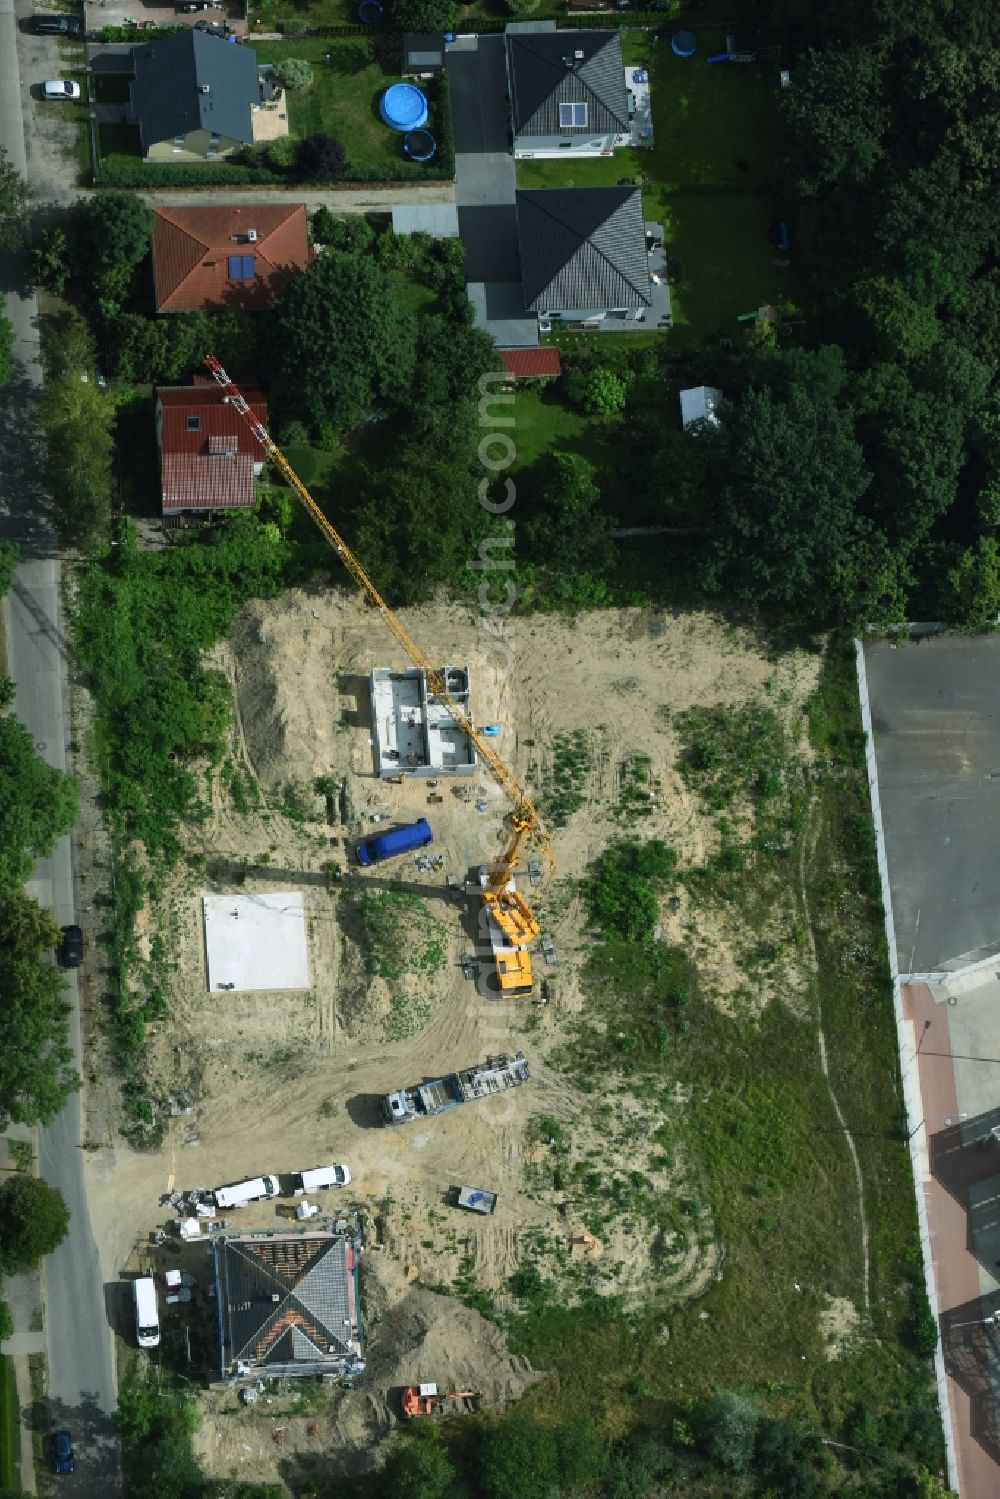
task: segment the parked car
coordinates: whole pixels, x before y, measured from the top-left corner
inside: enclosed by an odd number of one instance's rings
[[[57,79],[44,82],[44,99],[48,101],[69,100],[79,100],[81,96],[80,84],[74,81]]]
[[[60,1431],[55,1433],[52,1439],[52,1469],[55,1474],[72,1474],[75,1469],[75,1461],[72,1437],[69,1431]]]
[[[62,928],[62,939],[59,949],[59,961],[65,968],[75,968],[81,966],[83,954],[83,931],[78,925],[69,925]]]
[[[81,21],[74,17],[54,15],[33,15],[30,23],[32,31],[37,34],[44,34],[78,36],[82,35],[82,28]]]
[[[184,0],[177,7],[178,11],[183,14],[191,14],[216,8],[221,8],[221,5],[217,5],[214,0]]]

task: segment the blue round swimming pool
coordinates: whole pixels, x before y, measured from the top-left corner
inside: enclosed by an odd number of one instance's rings
[[[379,112],[384,123],[394,130],[404,132],[420,128],[427,121],[428,113],[426,97],[418,87],[408,83],[397,83],[386,89],[380,101]]]

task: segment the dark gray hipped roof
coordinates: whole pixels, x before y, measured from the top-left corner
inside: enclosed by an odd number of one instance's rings
[[[618,31],[559,30],[552,32],[507,32],[506,41],[514,135],[578,135],[629,132],[628,102],[620,35]],[[587,105],[587,124],[570,127],[560,125],[559,103],[583,103]],[[581,60],[575,57],[576,51],[585,54]]]
[[[253,49],[227,43],[224,39],[191,29],[133,48],[135,77],[132,94],[143,150],[158,142],[205,128],[218,135],[253,143],[251,106],[260,102],[257,58]]]
[[[628,187],[608,187],[517,191],[516,204],[525,304],[530,310],[636,308],[650,305],[649,278],[640,190]]]
[[[240,1361],[258,1363],[329,1360],[345,1356],[351,1339],[353,1254],[347,1239],[324,1235],[292,1240],[247,1237],[226,1239],[217,1250],[221,1304],[219,1308],[227,1365]]]

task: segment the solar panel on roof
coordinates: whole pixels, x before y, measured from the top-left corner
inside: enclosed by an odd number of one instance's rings
[[[233,280],[251,280],[255,278],[255,255],[229,255],[227,259],[228,267],[228,279]]]

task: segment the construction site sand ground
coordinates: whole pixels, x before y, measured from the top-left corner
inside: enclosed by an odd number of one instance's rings
[[[210,817],[187,832],[188,860],[141,919],[167,942],[170,1021],[152,1036],[152,1062],[164,1096],[181,1094],[186,1110],[169,1120],[163,1148],[142,1154],[107,1145],[89,1155],[94,1225],[108,1282],[139,1262],[151,1231],[167,1221],[162,1193],[346,1160],[354,1178],[344,1197],[378,1220],[378,1236],[364,1269],[372,1377],[328,1412],[318,1439],[300,1433],[303,1445],[368,1446],[391,1419],[387,1376],[466,1381],[500,1404],[523,1387],[528,1374],[478,1314],[424,1287],[451,1289],[462,1274],[509,1306],[509,1282],[528,1244],[545,1237],[564,1246],[574,1282],[637,1299],[649,1289],[650,1243],[635,1227],[590,1244],[587,1201],[554,1191],[535,1167],[548,1149],[539,1117],[572,1127],[572,1152],[606,1174],[642,1171],[654,1192],[669,1193],[672,1181],[650,1161],[659,1119],[609,1077],[602,1116],[546,1058],[583,1002],[578,978],[593,943],[575,883],[607,845],[629,832],[620,815],[621,768],[633,755],[648,755],[656,799],[642,819],[641,836],[664,838],[688,867],[708,858],[719,834],[679,775],[676,716],[688,709],[766,700],[779,708],[805,755],[803,706],[816,686],[820,659],[802,652],[770,657],[757,635],[708,616],[634,610],[514,619],[501,647],[490,622],[448,602],[401,612],[402,621],[432,661],[468,663],[475,719],[500,726],[500,756],[543,804],[556,735],[569,735],[587,750],[581,805],[554,835],[557,880],[538,897],[521,881],[558,953],[557,967],[535,960],[547,1001],[497,1002],[463,977],[460,959],[479,943],[477,901],[447,886],[496,855],[506,835],[504,795],[486,773],[471,776],[472,801],[456,786],[379,782],[373,769],[366,675],[377,665],[404,665],[380,621],[346,592],[299,591],[245,608],[212,663],[232,682],[236,710],[229,763],[205,774]],[[201,909],[204,893],[293,891],[304,895],[311,986],[306,992],[207,993]],[[408,1126],[379,1127],[376,1102],[385,1092],[518,1048],[528,1054],[533,1081],[511,1093]],[[405,914],[420,961],[382,973],[358,944],[357,890],[418,895]],[[713,995],[722,1005],[741,979],[722,917],[681,907],[664,913],[662,936],[712,955]],[[379,813],[393,823],[428,817],[440,866],[421,870],[413,854],[361,872],[352,851]],[[238,1422],[207,1419],[198,1440],[211,1472],[245,1471],[239,1449],[277,1446],[246,1423],[270,1418],[246,1411]],[[716,1271],[712,1248],[694,1225],[689,1242],[671,1245],[669,1279],[679,1293],[694,1293]],[[451,1206],[451,1193],[464,1183],[498,1192],[497,1213],[485,1219]],[[292,1428],[256,1478],[281,1477],[295,1443]],[[236,1214],[240,1228],[275,1224],[274,1203]],[[312,789],[316,777],[331,777],[337,793],[327,801]],[[412,1350],[399,1327],[423,1329]]]

